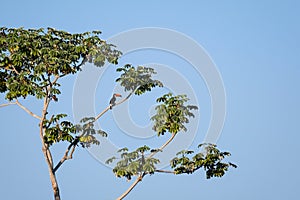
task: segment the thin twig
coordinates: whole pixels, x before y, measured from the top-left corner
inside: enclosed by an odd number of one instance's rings
[[[30,111],[29,109],[24,106],[17,100],[16,99],[16,104],[25,111],[32,116],[40,120],[41,120],[43,119],[39,116]]]
[[[5,107],[11,105],[15,105],[17,103],[15,102],[8,102],[10,103],[2,104],[1,103],[0,107]]]

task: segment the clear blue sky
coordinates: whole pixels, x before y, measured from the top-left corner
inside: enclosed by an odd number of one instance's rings
[[[33,28],[52,27],[72,32],[80,32],[98,29],[103,31],[102,37],[106,39],[121,32],[135,28],[156,27],[172,29],[188,35],[205,48],[218,67],[223,79],[227,97],[227,114],[224,128],[221,136],[217,143],[220,148],[232,152],[231,160],[238,164],[238,168],[231,171],[220,179],[206,180],[202,172],[193,175],[173,176],[162,174],[146,177],[126,199],[206,199],[215,200],[219,199],[246,200],[269,199],[278,200],[299,198],[300,175],[299,170],[300,161],[298,153],[300,149],[299,145],[300,81],[300,24],[300,1],[270,1],[155,1],[69,1],[36,1],[27,1],[1,1],[0,26]],[[37,122],[16,106],[1,108],[0,173],[0,191],[2,199],[27,199],[36,200],[53,198],[46,164],[42,155],[37,129]],[[109,168],[102,165],[85,150],[77,150],[73,160],[66,163],[58,173],[62,199],[113,199],[126,190],[130,183],[115,177]],[[66,80],[61,103],[57,108],[72,115],[72,92],[75,79]],[[130,59],[132,63],[157,63],[161,60],[144,59],[130,54],[124,62]],[[28,107],[38,112],[40,103],[27,103]],[[111,114],[107,114],[108,120],[113,118]],[[204,114],[204,124],[208,122]],[[141,55],[147,57],[147,51]],[[198,89],[198,85],[193,85],[194,89]],[[57,151],[63,151],[63,145]],[[141,146],[146,141],[141,140]],[[0,103],[4,102],[2,97]]]

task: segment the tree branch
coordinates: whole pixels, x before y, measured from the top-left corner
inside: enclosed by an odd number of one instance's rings
[[[53,159],[51,153],[47,144],[45,143],[44,136],[45,127],[43,125],[44,121],[46,117],[46,115],[48,108],[50,102],[49,97],[45,97],[43,107],[42,113],[42,117],[40,117],[40,124],[39,122],[40,130],[40,138],[42,143],[44,155],[46,159],[49,169],[49,171],[52,170],[53,166]]]
[[[165,173],[174,174],[176,173],[174,171],[166,170],[155,170],[155,172]]]
[[[143,174],[139,175],[133,184],[118,198],[117,199],[117,200],[121,200],[128,195],[139,182],[142,181],[142,180],[147,173],[144,172]],[[157,150],[159,151],[156,151],[150,154],[146,159],[148,159],[154,156],[157,152],[161,151],[175,138],[176,134],[174,132],[171,137]],[[173,171],[159,170],[154,170],[157,172],[167,173],[171,173],[174,174],[174,172]]]
[[[100,113],[96,116],[94,121],[96,121],[104,114],[110,109],[110,106],[107,107]]]
[[[168,139],[170,140],[167,140],[160,148],[159,147],[157,151],[151,153],[148,158],[151,158],[152,157],[160,151],[161,151],[175,138],[176,134],[174,133],[172,133],[172,136]]]
[[[55,174],[53,171],[53,159],[49,147],[45,142],[44,138],[44,134],[46,129],[43,125],[46,118],[48,107],[49,107],[50,99],[48,95],[48,88],[46,88],[46,91],[47,95],[44,99],[44,101],[42,113],[40,120],[39,127],[40,125],[40,137],[42,145],[42,149],[48,168],[50,179],[53,191],[55,200],[60,200],[59,188]]]
[[[130,187],[119,197],[118,196],[117,200],[121,200],[129,194],[140,181],[142,181],[142,180],[145,175],[144,173],[142,174],[140,174]]]
[[[20,74],[16,69],[14,66],[12,66],[13,70],[11,71],[14,71],[18,76]]]
[[[71,159],[72,159],[73,154],[75,150],[77,143],[78,145],[79,139],[80,138],[76,138],[68,147],[67,150],[66,150],[64,155],[57,165],[55,167],[53,170],[53,173],[55,173],[66,160]],[[70,149],[71,151],[70,156],[69,153]]]
[[[113,106],[116,106],[123,103],[124,102],[129,99],[132,94],[133,94],[135,90],[134,90],[131,92],[130,93],[127,97],[123,99],[118,102],[115,102],[117,103]],[[107,107],[100,113],[96,116],[94,121],[96,121],[104,114],[109,110],[110,110],[110,106]]]
[[[51,85],[55,84],[60,77],[61,76],[56,75],[58,76],[55,76],[55,80],[54,78],[53,82],[51,82]]]
[[[43,119],[39,116],[35,114],[28,109],[24,106],[17,100],[16,100],[15,104],[16,104],[25,111],[32,116],[40,120],[41,120]]]
[[[123,99],[118,102],[116,102],[115,106],[116,106],[123,103],[124,102],[130,98],[131,96],[135,91],[134,89],[132,92],[131,91],[127,97]]]
[[[15,105],[17,103],[15,102],[8,102],[10,103],[2,104],[1,103],[0,107],[5,107],[11,105]]]
[[[13,65],[11,70],[11,68],[8,68],[11,66],[7,66],[6,68],[5,66],[5,70],[9,70],[7,71],[15,72],[18,76],[20,74],[15,68]]]

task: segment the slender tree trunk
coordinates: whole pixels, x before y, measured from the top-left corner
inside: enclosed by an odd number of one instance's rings
[[[50,178],[51,182],[54,195],[54,200],[58,200],[62,199],[60,197],[59,189],[55,174],[51,172],[49,172],[50,176]]]
[[[49,155],[51,155],[49,150],[44,148],[43,147],[43,151],[45,158],[46,162],[48,165],[49,175],[50,179],[53,192],[54,196],[54,200],[59,200],[61,199],[60,196],[58,183],[56,177],[56,176],[53,170],[53,166],[50,160],[49,159]]]
[[[60,197],[59,188],[55,173],[53,169],[53,161],[51,153],[49,147],[45,142],[44,138],[45,128],[43,127],[43,123],[46,118],[46,115],[50,101],[50,99],[47,94],[47,96],[44,100],[44,104],[41,119],[39,124],[40,128],[40,137],[42,144],[42,149],[45,159],[46,162],[48,166],[48,169],[51,183],[54,196],[54,200],[58,200],[62,199]],[[48,92],[47,93],[48,95]]]
[[[44,143],[43,142],[44,148],[43,146],[43,151],[46,163],[47,163],[48,167],[49,175],[53,192],[54,196],[54,200],[58,200],[62,199],[60,197],[59,188],[55,173],[53,170],[53,163],[51,153],[49,149],[48,149]]]

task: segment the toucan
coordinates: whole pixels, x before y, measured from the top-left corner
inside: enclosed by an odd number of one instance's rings
[[[116,97],[122,97],[121,94],[115,93],[114,92],[112,99],[111,97],[109,104],[110,102],[110,108],[111,110],[114,105],[115,107]]]

